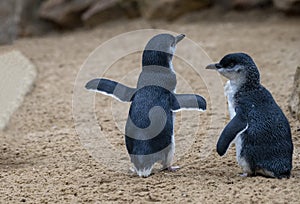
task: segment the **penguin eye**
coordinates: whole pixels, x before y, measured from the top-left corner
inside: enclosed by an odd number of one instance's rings
[[[234,63],[232,61],[229,65],[229,67],[233,68],[234,67]]]

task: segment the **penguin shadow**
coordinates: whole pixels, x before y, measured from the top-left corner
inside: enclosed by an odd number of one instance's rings
[[[300,153],[296,150],[294,154],[295,154],[293,168],[291,172],[291,177],[289,178],[295,178],[299,179],[300,177],[300,165],[299,161]]]
[[[26,166],[30,166],[33,165],[34,162],[33,162],[29,159],[23,156],[29,154],[24,150],[13,149],[12,147],[1,146],[0,153],[0,169],[8,169],[12,168],[16,169],[18,168],[22,168]]]
[[[159,177],[163,175],[170,175],[178,173],[181,169],[181,167],[176,165],[174,170],[165,169],[164,170],[162,165],[158,163],[155,163],[153,166],[152,170],[150,175],[146,177],[142,177],[138,176],[134,169],[134,167],[129,167],[127,172],[122,172],[129,176],[129,178],[148,178]]]
[[[0,169],[14,169],[23,168],[27,166],[32,166],[37,162],[34,162],[40,160],[41,155],[35,155],[24,145],[25,139],[12,134],[10,135],[5,135],[5,132],[1,132],[0,135],[1,140],[0,141]]]
[[[298,167],[292,170],[290,178],[293,179],[299,179],[300,177],[300,167]]]

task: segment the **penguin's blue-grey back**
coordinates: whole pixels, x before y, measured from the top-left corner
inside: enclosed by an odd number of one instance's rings
[[[138,89],[132,99],[132,103],[130,107],[128,119],[125,132],[126,136],[126,146],[129,153],[133,155],[148,155],[157,153],[168,147],[172,143],[173,129],[173,114],[171,110],[170,103],[172,99],[172,93],[175,89],[176,85],[176,76],[171,67],[172,53],[167,52],[170,51],[163,47],[160,49],[155,41],[157,39],[153,39],[154,43],[150,41],[147,45],[143,53],[142,63],[143,67],[137,85]],[[149,115],[154,107],[159,107],[164,111],[153,114],[153,121],[161,121],[164,125],[159,132],[156,132],[157,135],[150,135],[148,139],[140,139],[140,137],[145,137],[145,131],[143,131],[141,136],[139,131],[128,131],[133,128],[130,126],[136,126],[137,128],[144,129],[151,126],[151,123]],[[157,38],[162,37],[171,38],[168,34],[167,36],[158,36]],[[166,47],[169,48],[170,44]],[[159,49],[161,50],[153,50],[155,49]]]
[[[172,94],[169,90],[163,88],[158,86],[147,86],[140,89],[135,93],[129,112],[129,117],[135,126],[141,129],[145,129],[151,125],[149,114],[152,108],[156,107],[160,107],[166,113],[155,114],[153,120],[161,120],[162,123],[166,122],[164,126],[158,134],[159,135],[149,135],[149,139],[139,140],[140,135],[126,135],[126,144],[129,154],[140,155],[147,155],[156,153],[162,150],[172,143],[171,142],[173,131],[173,114],[170,105]],[[128,134],[127,129],[131,127],[126,126],[126,134]],[[140,134],[137,131],[130,134]]]
[[[173,70],[172,63],[172,59],[175,49],[175,37],[167,34],[161,34],[152,38],[147,44],[143,52],[142,61],[142,71],[139,77],[137,85],[138,90],[134,94],[130,108],[125,130],[126,145],[128,152],[131,156],[131,159],[138,171],[143,169],[152,168],[152,165],[163,157],[168,154],[170,145],[172,145],[173,129],[173,113],[171,109],[172,96],[176,86],[176,76]],[[151,111],[158,106],[162,110],[151,115]],[[152,123],[159,121],[161,124],[152,125]],[[146,131],[147,127],[151,130]]]

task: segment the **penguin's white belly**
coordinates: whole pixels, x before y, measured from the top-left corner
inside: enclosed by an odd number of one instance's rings
[[[245,173],[250,173],[251,169],[250,171],[249,165],[246,160],[242,157],[240,156],[242,148],[243,142],[241,136],[242,133],[247,130],[248,126],[248,124],[245,129],[244,129],[236,135],[234,142],[236,147],[236,158],[238,163],[242,168]],[[234,96],[236,92],[238,87],[235,86],[230,83],[230,81],[228,81],[225,86],[224,91],[225,89],[225,94],[227,98],[228,102],[228,106],[230,117],[231,120],[236,114],[235,109]]]
[[[236,147],[236,158],[239,164],[240,155],[242,147],[242,139],[239,133],[236,137],[234,142]]]
[[[242,131],[238,133],[236,137],[234,142],[236,147],[236,158],[239,165],[240,166],[242,167],[244,173],[251,173],[251,170],[248,163],[245,159],[246,158],[241,157],[241,152],[243,144],[243,141],[241,136],[243,132],[245,132],[248,128],[248,123],[247,125]]]
[[[228,106],[230,118],[231,119],[235,116],[236,112],[235,114],[234,96],[237,90],[237,87],[232,85],[229,80],[228,82],[227,80],[227,82],[224,88],[225,94],[225,95],[227,98],[228,102]]]

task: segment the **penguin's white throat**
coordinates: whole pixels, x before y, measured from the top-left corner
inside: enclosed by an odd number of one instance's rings
[[[231,79],[230,79],[228,83],[229,83],[232,88],[233,86],[235,90],[238,90],[245,82],[246,84],[246,79],[244,78],[239,77]]]
[[[228,84],[229,82],[231,86],[237,88],[235,89],[239,89],[242,85],[246,83],[247,79],[246,81],[246,76],[242,74],[234,72],[228,72],[220,70],[219,73],[228,79],[229,79]]]
[[[224,88],[225,96],[227,97],[228,103],[228,107],[231,120],[235,115],[236,114],[235,111],[235,102],[234,97],[240,86],[236,83],[230,80],[228,80]]]

